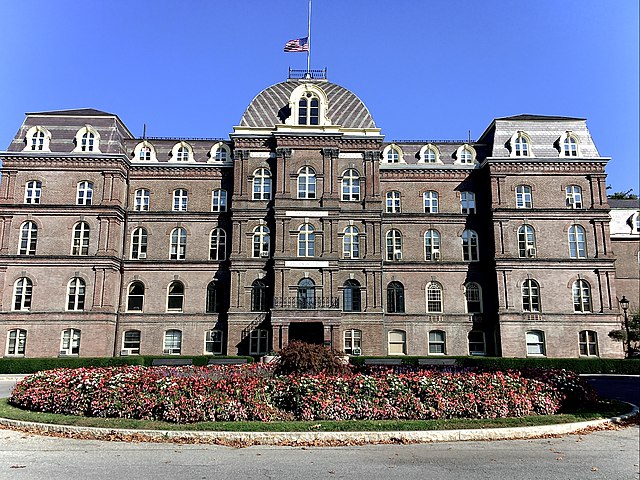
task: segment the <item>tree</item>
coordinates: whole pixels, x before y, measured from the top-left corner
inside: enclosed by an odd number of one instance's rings
[[[615,341],[623,342],[626,347],[628,338],[629,342],[629,347],[626,353],[626,358],[640,358],[640,310],[628,314],[628,329],[629,333],[627,337],[627,329],[624,324],[622,329],[614,330],[610,331],[608,335]]]
[[[625,192],[615,192],[612,194],[608,195],[608,198],[615,199],[637,199],[638,197],[637,195],[632,193],[634,189],[630,189]],[[608,189],[611,188],[609,185]]]

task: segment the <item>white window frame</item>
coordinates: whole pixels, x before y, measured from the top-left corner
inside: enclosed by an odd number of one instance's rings
[[[479,283],[475,282],[469,282],[464,285],[465,309],[466,313],[471,314],[483,314],[483,306],[482,289]],[[469,307],[469,303],[477,303],[478,307],[477,311],[472,311]]]
[[[150,191],[146,189],[143,188],[135,190],[134,201],[134,211],[149,211],[150,199]]]
[[[355,259],[360,258],[360,253],[359,230],[356,226],[347,226],[343,232],[343,258],[348,259]]]
[[[474,262],[479,261],[479,241],[477,233],[473,230],[467,229],[463,231],[461,236],[463,253],[463,261]]]
[[[214,189],[212,191],[211,212],[227,212],[227,191],[223,189]]]
[[[463,214],[476,214],[476,199],[475,192],[465,191],[460,192],[461,212]]]
[[[260,225],[254,228],[252,242],[252,258],[265,258],[269,257],[270,253],[270,233],[269,228],[264,225]]]
[[[140,313],[144,311],[144,304],[146,291],[146,287],[144,283],[138,280],[131,282],[127,287],[126,312],[136,312]],[[140,308],[132,308],[131,299],[139,299]],[[139,285],[142,287],[142,293],[133,293],[133,288]]]
[[[523,312],[537,313],[541,312],[541,298],[540,285],[535,279],[525,279],[522,284],[521,291],[522,306]]]
[[[84,205],[88,206],[93,204],[93,194],[94,186],[93,182],[86,180],[77,183],[77,188],[76,205]]]
[[[37,180],[31,180],[26,182],[25,189],[24,204],[41,204],[42,182]]]
[[[7,332],[7,339],[5,351],[5,356],[24,357],[26,350],[27,330],[18,328],[19,329],[12,329]]]
[[[580,140],[572,131],[568,131],[562,135],[559,142],[560,148],[560,157],[568,157],[568,158],[581,156],[580,147]]]
[[[16,281],[13,288],[12,305],[12,311],[29,311],[31,310],[33,294],[33,283],[29,277],[19,277]]]
[[[486,356],[486,339],[485,332],[478,330],[473,330],[469,332],[467,337],[468,341],[468,348],[470,356]],[[481,335],[481,341],[478,341],[478,339],[472,339],[472,335]],[[483,345],[481,350],[477,348],[472,348],[472,345]]]
[[[386,193],[386,208],[385,212],[391,214],[397,214],[401,213],[401,195],[399,191],[395,190],[394,191],[390,191]]]
[[[439,213],[439,196],[438,192],[434,191],[425,191],[423,194],[423,201],[424,213],[430,214],[434,214]]]
[[[188,208],[188,189],[179,188],[174,190],[173,193],[172,211],[177,211],[186,212]]]
[[[252,183],[253,188],[252,193],[252,200],[271,200],[272,190],[272,178],[270,170],[266,168],[259,168],[254,171]]]
[[[572,292],[574,313],[589,313],[593,312],[591,289],[590,283],[583,279],[577,279],[572,285]]]
[[[348,329],[343,331],[343,350],[345,354],[350,355],[354,355],[354,349],[358,355],[362,355],[362,330],[358,329]]]
[[[393,329],[388,332],[388,355],[407,355],[407,350],[406,331],[397,329]]]
[[[297,180],[297,199],[315,199],[316,197],[317,182],[315,170],[309,166],[304,166],[298,171]]]
[[[25,221],[20,228],[20,235],[18,249],[18,255],[32,256],[36,254],[38,233],[38,229],[37,224],[33,221]]]
[[[419,153],[419,158],[418,163],[431,164],[441,164],[440,156],[440,152],[437,146],[432,144],[427,144],[422,147]]]
[[[164,332],[163,339],[163,355],[181,355],[182,349],[182,331],[178,329],[169,329]]]
[[[181,141],[174,145],[171,151],[171,157],[169,161],[173,163],[186,163],[193,162],[194,160],[192,147],[188,143]]]
[[[67,289],[67,294],[66,311],[85,311],[86,291],[86,283],[81,277],[74,277],[68,282]]]
[[[511,141],[512,148],[511,153],[511,157],[532,157],[531,144],[531,138],[524,132],[520,131],[512,136]]]
[[[476,151],[471,145],[467,144],[462,144],[456,151],[456,160],[453,164],[464,165],[475,165],[476,161]]]
[[[91,229],[88,223],[83,221],[80,221],[75,224],[73,228],[72,235],[71,256],[85,256],[89,255],[90,239],[90,233]]]
[[[579,332],[579,356],[595,357],[599,357],[599,353],[597,332],[592,330],[583,330]]]
[[[77,131],[75,138],[75,143],[76,145],[73,152],[78,153],[84,153],[88,152],[93,153],[101,153],[100,148],[100,135],[91,125],[86,125]]]
[[[386,261],[398,261],[402,260],[403,254],[403,242],[402,233],[397,229],[391,229],[387,231],[385,236],[386,240]]]
[[[531,330],[526,332],[526,337],[527,357],[532,356],[537,356],[539,357],[546,356],[546,348],[545,335],[543,331],[537,330]]]
[[[574,224],[569,227],[568,232],[569,255],[571,259],[587,259],[586,230],[582,225]]]
[[[209,154],[210,158],[209,162],[218,163],[226,163],[231,161],[231,150],[225,143],[219,142],[212,146]]]
[[[298,236],[297,240],[298,250],[298,257],[315,257],[315,228],[310,223],[305,223],[300,225],[298,229]]]
[[[210,241],[209,256],[209,260],[220,261],[226,260],[226,237],[227,239],[226,232],[224,229],[218,227],[214,229],[210,232]]]
[[[147,230],[143,227],[137,227],[132,231],[131,236],[130,259],[135,260],[147,259],[148,237]]]
[[[186,288],[183,282],[176,280],[170,282],[167,288],[167,297],[166,312],[184,312],[185,292]],[[172,285],[181,286],[182,288],[182,293],[172,293]],[[170,299],[175,299],[177,302],[178,298],[180,302],[179,308],[178,306],[171,306],[172,301],[171,303]]]
[[[341,201],[360,201],[361,185],[361,177],[359,173],[356,169],[348,169],[342,174],[341,185]]]
[[[69,328],[62,331],[61,335],[60,348],[60,355],[67,356],[77,356],[79,355],[81,340],[81,330],[79,329]]]
[[[131,329],[123,332],[122,337],[122,342],[121,355],[126,352],[126,355],[140,355],[141,337],[141,330]],[[137,339],[127,338],[127,334],[133,334],[137,334]]]
[[[444,293],[442,284],[438,282],[430,282],[425,286],[426,309],[426,313],[444,313]]]
[[[187,232],[184,227],[176,227],[171,231],[170,238],[170,260],[186,260],[186,254]]]
[[[51,133],[44,127],[40,126],[35,126],[30,128],[25,136],[26,144],[23,151],[35,151],[50,152]]]
[[[582,189],[580,186],[573,184],[574,185],[569,185],[565,188],[566,198],[566,207],[573,209],[583,209],[583,202]]]
[[[439,261],[441,258],[441,238],[440,234],[437,230],[433,229],[428,229],[424,234],[424,249],[425,261]]]
[[[223,352],[223,331],[218,329],[214,329],[205,331],[204,342],[204,355],[221,355]]]
[[[533,258],[537,256],[536,243],[536,238],[535,229],[530,224],[524,224],[519,227],[517,232],[518,238],[518,248],[519,258]]]
[[[133,154],[132,161],[137,162],[149,163],[150,162],[157,162],[156,152],[154,146],[149,142],[145,140],[137,144],[134,149]]]
[[[529,209],[533,208],[532,201],[532,187],[528,185],[517,185],[515,188],[516,208],[521,209]]]
[[[428,355],[447,355],[446,340],[446,332],[442,330],[431,330],[428,334]]]

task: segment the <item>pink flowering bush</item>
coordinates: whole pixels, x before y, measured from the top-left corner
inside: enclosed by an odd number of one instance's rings
[[[552,372],[540,378],[528,378],[516,372],[489,372],[420,370],[397,372],[382,369],[368,374],[356,373],[301,375],[274,375],[272,366],[259,364],[234,366],[180,367],[151,367],[133,366],[52,370],[40,372],[26,378],[15,387],[10,400],[13,405],[37,411],[88,416],[162,420],[179,423],[210,421],[239,421],[389,419],[488,418],[556,413],[571,395],[558,386],[575,381],[562,372],[557,379]]]

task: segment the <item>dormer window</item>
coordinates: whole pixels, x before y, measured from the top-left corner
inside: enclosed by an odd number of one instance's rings
[[[50,151],[49,146],[51,135],[49,131],[43,127],[39,126],[36,126],[29,129],[26,135],[26,145],[23,151]]]
[[[319,112],[320,102],[318,98],[310,92],[308,92],[298,101],[298,125],[319,125]]]
[[[571,132],[572,131],[567,131],[560,139],[559,144],[561,157],[576,157],[580,156],[579,141],[578,137]]]
[[[382,162],[385,163],[392,164],[405,163],[404,158],[404,153],[401,148],[401,147],[395,144],[391,144],[384,148],[382,155]]]
[[[464,144],[457,149],[456,153],[457,161],[454,163],[466,165],[471,165],[475,164],[476,158],[476,153],[474,148],[467,144]]]
[[[77,132],[75,137],[76,147],[73,152],[88,152],[101,153],[99,148],[100,136],[98,132],[88,124]]]
[[[193,161],[193,153],[192,149],[190,145],[183,141],[178,143],[172,148],[171,155],[172,159],[170,161],[184,163]]]
[[[440,158],[440,153],[437,147],[431,144],[427,144],[421,148],[419,156],[419,163],[431,163],[429,164],[437,163],[441,163]]]
[[[389,163],[399,163],[399,157],[400,157],[398,149],[394,147],[391,147],[387,152],[386,159],[388,164]]]
[[[227,162],[231,160],[231,153],[230,149],[225,143],[219,142],[214,145],[211,149],[210,154],[210,162]]]
[[[185,147],[179,147],[177,151],[176,160],[179,161],[188,161],[189,157],[189,153],[187,148]]]
[[[134,148],[133,157],[134,161],[148,162],[152,161],[156,161],[156,153],[153,145],[146,141],[142,141]]]
[[[515,134],[511,139],[511,156],[516,157],[527,157],[531,156],[530,144],[531,144],[530,140],[527,134],[520,131]]]

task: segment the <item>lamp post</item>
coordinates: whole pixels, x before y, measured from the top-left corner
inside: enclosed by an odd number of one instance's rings
[[[626,334],[626,346],[627,356],[629,356],[631,351],[630,333],[629,329],[628,314],[627,312],[630,304],[629,300],[623,295],[622,299],[619,300],[620,307],[622,308],[624,316],[624,326]]]

